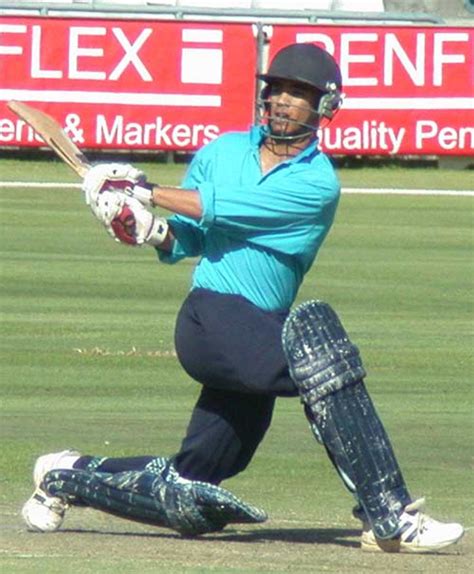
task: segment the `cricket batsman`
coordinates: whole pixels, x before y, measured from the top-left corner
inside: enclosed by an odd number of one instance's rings
[[[423,512],[422,502],[411,497],[389,439],[363,382],[366,375],[358,349],[351,341],[334,309],[320,300],[309,301],[292,309],[298,290],[333,224],[340,195],[340,185],[329,158],[319,150],[317,132],[322,121],[329,121],[342,105],[342,80],[338,64],[328,52],[312,44],[291,44],[278,52],[261,78],[266,83],[261,95],[262,122],[248,131],[223,134],[195,154],[180,189],[149,183],[144,174],[128,164],[106,163],[91,167],[82,187],[93,213],[115,239],[131,246],[150,246],[163,264],[176,264],[184,258],[199,257],[191,287],[176,319],[175,346],[183,370],[202,387],[177,454],[169,458],[154,455],[119,458],[85,455],[68,450],[39,457],[34,468],[35,490],[21,512],[29,529],[46,532],[59,529],[67,510],[81,504],[130,519],[171,528],[189,537],[223,529],[229,523],[265,521],[266,512],[241,500],[220,485],[227,479],[246,469],[271,423],[275,401],[280,397],[298,397],[315,439],[324,447],[335,469],[355,499],[354,515],[362,522],[361,548],[366,551],[415,553],[439,551],[459,541],[465,532],[460,524],[435,521]],[[155,206],[174,213],[167,220],[152,213]],[[317,504],[317,476],[311,488]]]

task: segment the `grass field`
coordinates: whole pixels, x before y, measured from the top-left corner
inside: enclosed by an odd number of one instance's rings
[[[113,243],[90,215],[77,190],[16,188],[0,188],[2,223],[2,335],[0,500],[2,573],[175,573],[324,572],[357,574],[366,572],[465,573],[471,570],[474,558],[472,530],[456,548],[439,556],[365,555],[357,548],[358,524],[350,516],[352,502],[307,428],[297,399],[279,401],[273,425],[249,469],[223,485],[241,497],[266,509],[271,519],[263,525],[230,529],[199,540],[183,540],[170,531],[135,524],[85,509],[73,509],[60,532],[46,535],[26,533],[18,512],[31,491],[31,469],[38,454],[73,446],[85,453],[124,455],[151,453],[169,455],[177,448],[199,388],[181,370],[173,353],[173,321],[189,286],[193,261],[166,268],[156,263],[152,249],[134,249]],[[355,342],[360,346],[369,375],[366,382],[390,435],[413,495],[426,495],[429,509],[437,518],[461,521],[470,529],[474,524],[472,351],[473,345],[473,201],[471,197],[443,197],[344,195],[333,231],[302,288],[297,301],[318,297],[334,305]],[[342,170],[341,179],[346,186],[470,189],[472,173],[399,168]],[[0,161],[2,181],[75,181],[59,162]],[[145,166],[154,179],[176,184],[184,166]]]

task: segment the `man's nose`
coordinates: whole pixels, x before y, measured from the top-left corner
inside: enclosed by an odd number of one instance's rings
[[[285,91],[280,91],[277,95],[275,103],[279,106],[283,107],[287,107],[289,106],[291,101],[291,97],[289,93]]]

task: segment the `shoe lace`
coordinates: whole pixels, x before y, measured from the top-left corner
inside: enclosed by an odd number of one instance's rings
[[[420,498],[407,505],[405,508],[405,512],[411,515],[415,519],[413,523],[416,530],[415,539],[419,539],[420,536],[425,532],[427,528],[429,523],[432,519],[422,511],[425,506],[425,498]]]

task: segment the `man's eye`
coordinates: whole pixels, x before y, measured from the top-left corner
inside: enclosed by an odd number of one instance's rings
[[[289,87],[284,87],[280,85],[276,84],[271,87],[270,92],[270,96],[277,97],[284,93],[285,93],[289,96],[294,98],[303,99],[307,97],[307,91],[304,89],[296,86],[292,87],[288,86]]]

